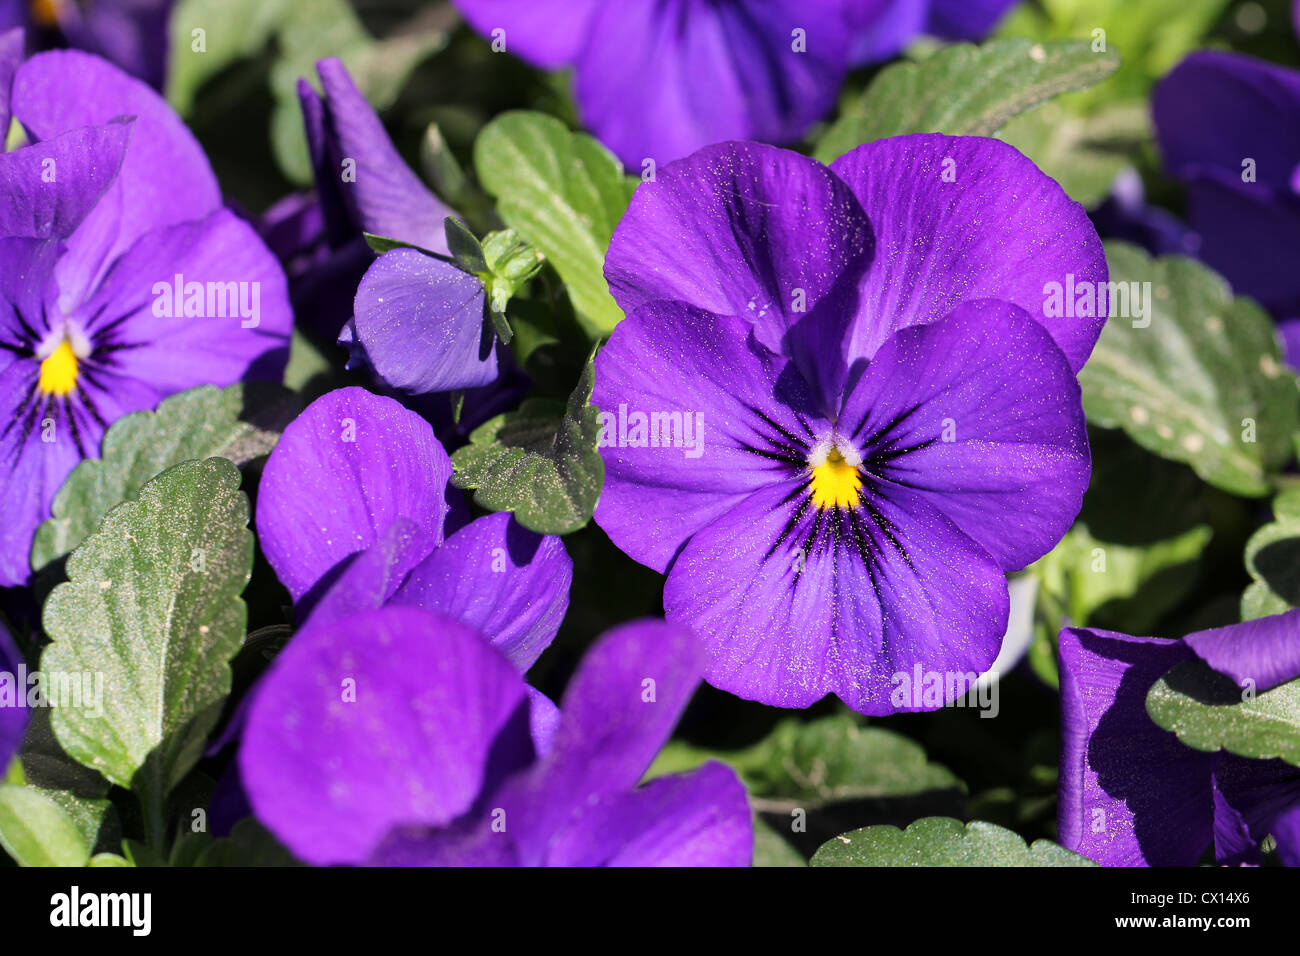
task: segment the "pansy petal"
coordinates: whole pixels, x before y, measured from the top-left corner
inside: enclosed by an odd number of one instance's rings
[[[929,0],[850,0],[848,5],[855,42],[852,62],[859,65],[893,58],[914,38],[921,33],[925,22]]]
[[[1001,17],[1019,0],[930,0],[925,32],[933,36],[949,40],[977,42],[985,38],[997,24]]]
[[[792,357],[809,382],[819,387],[824,405],[838,398],[846,367],[835,359],[842,354],[845,330],[855,310],[856,286],[872,261],[873,229],[850,190],[824,166],[798,153],[754,143],[720,143],[663,168],[654,181],[641,184],[613,235],[604,272],[617,301],[630,314],[653,300],[676,300],[718,315],[747,317],[759,341],[774,351]]]
[[[601,4],[601,0],[531,0],[523,4],[516,0],[454,0],[456,6],[468,22],[481,34],[495,42],[500,37],[506,51],[546,69],[553,69],[570,63],[585,43],[591,18]],[[623,5],[630,6],[642,0],[624,0]]]
[[[345,558],[328,573],[298,602],[297,613],[300,618],[315,624],[367,610],[375,610],[389,603],[408,575],[437,545],[434,535],[420,528],[414,521],[399,517],[380,533],[374,544]]]
[[[1053,548],[1078,514],[1090,478],[1090,456],[1079,386],[1068,363],[1045,330],[1020,308],[995,300],[964,302],[948,316],[930,325],[899,330],[882,345],[847,400],[837,425],[862,453],[864,471],[915,489],[995,557],[1004,571],[1018,570]]]
[[[635,791],[605,795],[580,810],[551,845],[546,864],[553,866],[749,866],[753,851],[752,817],[744,786],[730,767],[712,760],[691,773],[658,778]]]
[[[297,601],[349,554],[372,546],[396,518],[408,518],[437,543],[441,543],[443,520],[447,512],[445,491],[451,472],[451,462],[426,421],[392,400],[352,387],[330,392],[313,402],[285,431],[266,464],[259,487],[256,521],[258,539],[280,579]]]
[[[668,738],[699,682],[705,661],[701,647],[688,629],[661,621],[645,620],[625,624],[605,634],[586,654],[566,690],[560,708],[561,718],[548,755],[523,776],[507,784],[497,801],[506,811],[524,865],[543,863],[550,842],[578,810],[602,794],[626,791],[634,787]]]
[[[897,328],[932,322],[947,315],[963,300],[996,298],[1018,305],[1046,327],[1077,373],[1089,356],[1104,323],[1104,316],[1054,317],[1046,306],[1047,284],[1073,281],[1075,288],[1103,287],[1109,277],[1102,246],[1083,206],[1069,198],[1059,185],[1010,145],[996,139],[920,134],[889,138],[863,145],[839,158],[831,167],[853,190],[875,229],[876,260],[864,279],[850,346],[850,358],[869,358]]]
[[[1194,866],[1211,841],[1213,809],[1211,778],[1216,756],[1184,746],[1175,735],[1158,727],[1146,713],[1147,691],[1170,667],[1194,657],[1185,643],[1089,629],[1069,628],[1060,633],[1060,675],[1062,726],[1058,827],[1061,844],[1104,865]]]
[[[10,761],[18,751],[22,743],[29,713],[26,707],[0,706],[0,772],[7,768]],[[4,624],[0,621],[0,674],[15,675],[19,666],[23,661]],[[17,692],[25,694],[27,689],[23,688]]]
[[[713,658],[705,677],[712,685],[741,697],[781,707],[806,707],[832,692],[862,714],[934,709],[952,701],[957,684],[944,676],[959,675],[970,684],[995,661],[1008,618],[1008,594],[1005,578],[990,556],[917,492],[897,486],[867,488],[859,507],[818,509],[811,501],[806,481],[791,481],[757,492],[692,538],[669,573],[663,600],[668,619],[693,626]],[[910,686],[916,673],[939,676],[940,696],[926,699],[923,686],[899,696],[902,679]]]
[[[573,566],[560,537],[538,535],[520,526],[507,512],[484,515],[452,535],[417,566],[394,595],[393,603],[414,604],[470,625],[504,653],[521,672],[528,670],[554,638],[567,611]]]
[[[447,825],[469,809],[478,797],[498,734],[528,700],[520,675],[472,629],[416,608],[390,607],[305,628],[294,636],[256,688],[238,756],[244,787],[257,816],[299,859],[316,864],[360,862],[392,827],[399,825]]]
[[[7,137],[12,120],[10,102],[12,77],[24,57],[25,35],[23,28],[2,29],[11,25],[4,22],[4,14],[0,11],[0,53],[0,130]]]
[[[60,30],[72,46],[99,54],[158,90],[163,88],[168,62],[168,24],[175,0],[98,0],[89,4],[57,4]]]
[[[1184,639],[1198,657],[1215,670],[1229,676],[1241,687],[1249,686],[1259,693],[1300,677],[1300,609],[1293,609],[1280,614],[1189,634]]]
[[[1220,865],[1257,865],[1263,860],[1259,845],[1269,833],[1285,835],[1292,822],[1286,816],[1300,805],[1300,769],[1281,760],[1256,760],[1221,754],[1214,775],[1215,799],[1215,835],[1216,857]],[[1288,866],[1300,863],[1293,855],[1290,861],[1285,858],[1300,847],[1294,844],[1285,851],[1280,837],[1277,848]]]
[[[738,503],[746,494],[805,469],[807,453],[831,425],[816,414],[816,404],[803,380],[785,361],[753,342],[745,320],[708,314],[679,303],[660,302],[624,318],[596,357],[593,403],[602,410],[601,452],[606,468],[605,484],[594,517],[614,542],[632,558],[661,572],[666,569],[689,536]],[[651,415],[657,426],[651,436]]]
[[[131,122],[121,121],[101,126],[80,128],[8,153],[0,153],[0,235],[64,239],[72,235],[116,179],[131,135]]]
[[[369,267],[357,290],[348,344],[355,356],[358,352],[386,385],[413,394],[462,390],[486,385],[497,379],[498,371],[493,336],[485,322],[486,291],[482,280],[450,264],[411,249],[395,249],[383,255]]]
[[[341,171],[335,167],[329,140],[331,131],[325,102],[305,78],[299,78],[297,88],[314,179],[317,205],[331,246],[340,246],[355,234],[342,193]]]
[[[340,59],[325,59],[316,64],[324,92],[334,151],[334,175],[343,176],[343,162],[353,160],[355,174],[341,180],[344,197],[365,232],[399,240],[440,253],[447,253],[444,224],[451,211],[435,197],[403,161],[374,110],[358,89]]]

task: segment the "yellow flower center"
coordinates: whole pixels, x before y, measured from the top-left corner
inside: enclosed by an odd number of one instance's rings
[[[78,376],[78,359],[69,341],[65,338],[59,345],[56,350],[43,360],[40,367],[39,388],[44,393],[62,396],[74,391]]]
[[[831,448],[826,455],[825,460],[812,468],[810,490],[813,503],[820,509],[835,508],[855,509],[860,503],[861,480],[857,465],[848,463],[838,448]]]

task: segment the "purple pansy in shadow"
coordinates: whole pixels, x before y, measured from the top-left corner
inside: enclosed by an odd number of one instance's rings
[[[1176,254],[1195,256],[1200,246],[1200,238],[1190,226],[1168,211],[1147,203],[1144,184],[1137,170],[1128,166],[1116,176],[1108,197],[1089,213],[1100,237],[1104,239],[1117,239],[1136,244],[1147,250],[1153,256]]]
[[[35,45],[40,48],[68,45],[99,55],[160,91],[165,79],[168,55],[168,22],[175,0],[95,0],[89,4],[68,0],[0,0],[0,30],[12,27],[27,27]]]
[[[473,28],[533,64],[549,69],[573,66],[579,117],[627,166],[639,168],[647,158],[661,165],[711,143],[732,138],[787,142],[797,139],[832,107],[849,64],[863,0],[622,0],[618,4],[593,0],[455,0]],[[867,6],[885,8],[885,3],[868,0]]]
[[[28,578],[31,537],[67,474],[83,458],[97,454],[102,433],[121,414],[154,407],[167,395],[202,384],[226,385],[248,378],[279,379],[287,360],[291,314],[283,271],[251,227],[222,206],[217,183],[197,141],[156,92],[100,58],[73,50],[36,55],[14,73],[10,105],[32,144],[0,157],[0,408],[0,495],[6,502],[6,519],[0,527],[0,585],[22,585]]]
[[[414,605],[440,612],[480,631],[522,671],[528,669],[555,636],[567,608],[573,566],[559,537],[530,533],[504,512],[469,520],[455,512],[448,527],[450,460],[425,420],[393,400],[353,387],[330,392],[314,402],[287,429],[267,462],[259,485],[256,524],[259,540],[271,564],[295,601],[300,618],[314,623],[389,604]]]
[[[923,34],[947,40],[976,42],[987,36],[1002,17],[1019,0],[858,0],[848,6],[857,43],[853,59],[856,64],[873,62],[895,56],[913,39]]]
[[[22,743],[29,712],[26,706],[27,687],[17,681],[18,668],[23,661],[4,624],[0,621],[0,680],[9,683],[15,696],[8,700],[0,693],[0,775],[3,775],[10,761],[17,753]]]
[[[255,815],[298,857],[313,864],[430,865],[748,865],[752,851],[751,819],[744,788],[731,769],[712,762],[691,773],[638,783],[669,735],[699,682],[704,658],[689,631],[658,621],[633,622],[605,634],[586,655],[565,694],[550,740],[540,748],[529,728],[530,695],[518,671],[471,627],[420,608],[389,607],[322,622],[313,621],[290,642],[255,690],[237,760]]]
[[[1105,865],[1194,866],[1213,841],[1220,864],[1259,863],[1261,840],[1270,833],[1276,838],[1279,858],[1288,866],[1300,866],[1300,769],[1280,760],[1252,760],[1221,752],[1209,753],[1189,748],[1150,719],[1145,700],[1152,685],[1173,666],[1198,658],[1244,687],[1248,679],[1259,692],[1300,677],[1300,610],[1196,633],[1176,641],[1081,628],[1064,629],[1060,635],[1062,734],[1058,827],[1062,844]]]
[[[601,409],[606,482],[595,518],[618,546],[636,560],[666,574],[666,616],[696,629],[711,655],[706,680],[737,695],[779,706],[804,707],[832,692],[864,714],[923,709],[920,701],[890,700],[899,672],[984,672],[996,658],[1009,613],[1006,574],[1050,551],[1077,515],[1091,468],[1076,373],[1086,360],[1105,320],[1097,315],[1063,319],[1044,306],[1045,286],[1072,277],[1078,288],[1107,280],[1103,249],[1083,209],[1014,148],[993,139],[917,135],[868,143],[827,167],[796,153],[757,144],[719,144],[661,170],[657,181],[641,185],[612,239],[604,272],[626,316],[597,357],[593,404]]]

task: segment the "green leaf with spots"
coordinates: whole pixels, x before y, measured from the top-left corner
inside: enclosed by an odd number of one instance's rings
[[[1251,688],[1241,688],[1229,677],[1213,670],[1201,660],[1177,664],[1152,686],[1146,697],[1146,710],[1157,725],[1176,734],[1183,743],[1198,750],[1211,752],[1223,750],[1241,757],[1260,759],[1280,758],[1291,764],[1300,765],[1300,679],[1257,693]]]
[[[608,334],[624,315],[610,294],[603,273],[604,258],[613,231],[627,207],[636,183],[625,176],[620,162],[603,146],[585,134],[570,132],[559,120],[541,113],[515,111],[497,117],[481,131],[474,148],[475,168],[484,187],[497,198],[497,211],[501,218],[551,262],[565,283],[582,325],[593,338]]]
[[[86,865],[90,857],[90,849],[80,829],[59,804],[49,796],[29,787],[4,783],[0,788],[0,845],[21,866],[58,867],[74,867]]]
[[[43,624],[53,642],[42,652],[41,669],[45,674],[102,675],[103,693],[97,709],[67,698],[53,699],[52,727],[60,745],[72,757],[118,785],[134,790],[141,797],[152,846],[161,846],[163,799],[197,761],[231,688],[230,661],[240,649],[247,613],[240,594],[250,578],[253,553],[247,497],[239,491],[240,473],[230,461],[214,458],[181,463],[146,484],[137,499],[116,507],[67,561],[68,581],[55,588],[44,605]]]
[[[1244,555],[1246,567],[1253,580],[1244,593],[1241,604],[1241,615],[1244,621],[1280,613],[1300,605],[1300,487],[1283,490],[1273,501],[1274,520],[1258,529],[1247,542]]]
[[[604,464],[596,447],[600,429],[600,411],[589,403],[594,381],[594,350],[566,406],[543,399],[528,399],[518,410],[491,419],[470,434],[470,443],[453,454],[454,486],[474,490],[474,503],[491,511],[511,511],[522,526],[543,534],[565,534],[581,528],[591,519],[603,484]]]
[[[1160,456],[1189,464],[1204,480],[1230,493],[1260,497],[1270,490],[1270,481],[1292,457],[1291,435],[1297,430],[1299,406],[1295,376],[1283,366],[1273,324],[1268,315],[1250,300],[1233,296],[1227,282],[1203,265],[1177,255],[1153,259],[1135,246],[1116,242],[1107,246],[1111,282],[1151,293],[1146,314],[1139,317],[1131,296],[1129,310],[1135,317],[1111,315],[1092,355],[1080,375],[1085,410],[1092,424],[1125,430],[1137,443]]]
[[[182,461],[220,456],[242,466],[272,450],[281,432],[300,410],[301,402],[284,388],[268,383],[248,383],[223,388],[203,386],[167,398],[153,411],[134,412],[112,424],[103,441],[100,459],[84,459],[69,476],[53,501],[53,516],[37,529],[32,554],[32,567],[37,570],[71,552],[97,528],[105,515],[120,502],[135,499],[148,480]]]
[[[1042,43],[1013,38],[992,41],[983,45],[955,44],[943,48],[920,62],[900,62],[883,70],[855,103],[849,105],[818,142],[815,155],[827,164],[860,144],[891,136],[927,132],[961,135],[992,136],[1011,118],[1063,93],[1098,83],[1119,69],[1120,58],[1113,50],[1095,52],[1087,41]]]
[[[821,846],[811,860],[811,866],[949,866],[1036,867],[1095,866],[1093,862],[1047,840],[1037,840],[1030,846],[1016,833],[986,822],[977,821],[964,824],[959,820],[943,817],[929,817],[916,821],[903,830],[890,826],[870,826],[837,836]]]

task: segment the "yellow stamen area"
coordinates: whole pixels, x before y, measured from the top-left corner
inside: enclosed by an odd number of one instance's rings
[[[857,467],[848,463],[837,449],[832,448],[827,454],[826,461],[812,468],[810,490],[813,503],[820,509],[835,507],[849,509],[859,506],[861,487],[860,475]]]
[[[59,22],[61,10],[61,0],[31,0],[30,9],[32,17],[39,26],[49,28],[57,26]]]
[[[75,388],[78,376],[78,360],[69,341],[64,339],[53,353],[43,360],[40,367],[39,387],[42,392],[61,396],[69,394]]]

